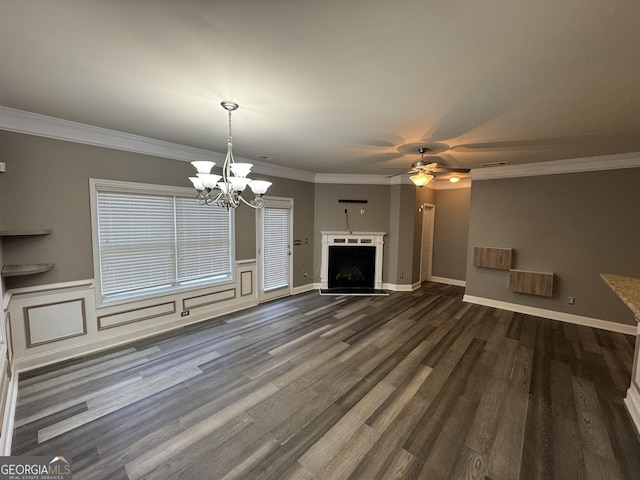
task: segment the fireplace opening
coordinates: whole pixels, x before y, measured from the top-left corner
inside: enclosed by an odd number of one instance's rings
[[[328,253],[328,289],[333,292],[340,291],[369,290],[374,289],[375,285],[376,248],[367,246],[330,246]]]

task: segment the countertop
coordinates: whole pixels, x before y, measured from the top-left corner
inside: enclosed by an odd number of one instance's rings
[[[614,292],[632,311],[639,322],[640,322],[640,278],[634,277],[610,274],[600,274],[601,277]]]

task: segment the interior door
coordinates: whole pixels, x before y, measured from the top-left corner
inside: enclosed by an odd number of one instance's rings
[[[425,282],[431,279],[432,265],[433,239],[434,226],[435,206],[426,204],[422,204],[422,212],[423,216],[422,221],[421,252],[420,275],[420,283]]]
[[[257,211],[258,224],[257,229],[259,237],[257,257],[258,258],[259,298],[261,302],[292,294],[292,271],[293,199],[283,198],[265,197],[265,207]]]

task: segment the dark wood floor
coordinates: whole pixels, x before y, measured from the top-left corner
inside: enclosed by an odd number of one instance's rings
[[[463,303],[461,288],[429,283],[417,291],[372,297],[322,296],[312,293],[280,300],[118,349],[20,375],[13,455],[64,455],[72,460],[75,479],[367,479],[538,479],[637,479],[640,475],[640,445],[622,403],[630,378],[634,340],[629,336]]]

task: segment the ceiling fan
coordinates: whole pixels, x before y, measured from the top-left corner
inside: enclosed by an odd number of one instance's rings
[[[409,177],[415,185],[421,187],[427,184],[438,174],[455,173],[466,173],[470,172],[470,169],[464,168],[458,168],[448,167],[442,160],[429,163],[425,163],[424,155],[431,150],[426,147],[419,147],[418,151],[421,155],[421,160],[412,163],[412,167],[408,173],[413,175]]]

